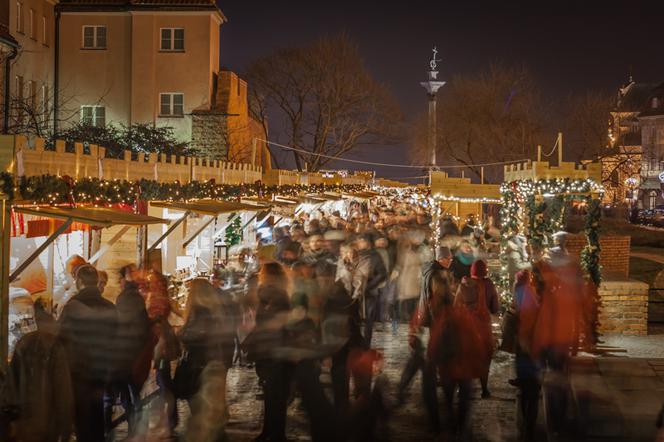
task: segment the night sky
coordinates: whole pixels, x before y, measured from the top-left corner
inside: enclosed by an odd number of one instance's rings
[[[276,48],[301,45],[322,35],[346,32],[358,43],[368,68],[378,80],[387,84],[400,102],[406,116],[411,118],[426,109],[426,96],[419,83],[425,78],[432,45],[439,49],[439,77],[445,80],[454,75],[472,74],[485,69],[493,62],[515,65],[523,64],[532,72],[547,99],[594,90],[613,93],[626,79],[630,68],[636,81],[655,82],[664,81],[664,5],[643,1],[601,2],[578,0],[573,2],[536,0],[530,1],[428,1],[412,0],[404,2],[374,1],[274,1],[220,0],[219,5],[228,19],[221,32],[221,65],[239,72],[256,57],[267,54]],[[407,146],[381,148],[380,159],[401,164],[408,162]],[[400,177],[418,174],[413,169],[377,168],[381,176]],[[354,158],[376,160],[375,152],[355,153]],[[336,167],[355,168],[348,163],[336,163]]]

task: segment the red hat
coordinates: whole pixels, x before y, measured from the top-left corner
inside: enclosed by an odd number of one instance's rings
[[[487,277],[487,266],[485,261],[481,260],[477,260],[472,263],[471,269],[471,277],[474,279],[483,279]]]

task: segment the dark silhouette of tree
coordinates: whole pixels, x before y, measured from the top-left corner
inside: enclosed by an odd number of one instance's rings
[[[324,38],[304,47],[281,49],[266,57],[257,60],[247,68],[245,76],[251,88],[251,112],[258,121],[267,122],[269,117],[271,133],[277,135],[280,142],[304,151],[292,151],[297,169],[317,171],[333,160],[324,156],[342,156],[347,153],[362,148],[396,143],[403,132],[402,117],[395,100],[385,86],[377,82],[368,72],[356,46],[346,35],[331,38]]]

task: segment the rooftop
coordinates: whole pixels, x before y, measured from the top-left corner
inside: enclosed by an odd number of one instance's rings
[[[216,4],[215,0],[59,0],[58,9],[65,11],[101,11],[105,10],[118,11],[141,10],[206,10],[217,11],[221,14],[224,21],[226,20],[221,11]]]

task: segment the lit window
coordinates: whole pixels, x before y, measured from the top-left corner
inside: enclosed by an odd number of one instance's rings
[[[19,2],[16,3],[17,7],[17,16],[16,14],[17,19],[16,28],[17,32],[22,33],[24,33],[24,26],[23,7],[23,3]]]
[[[105,127],[105,107],[96,105],[87,105],[85,106],[81,106],[81,124],[86,125],[97,127]]]
[[[160,33],[161,40],[160,49],[163,51],[184,51],[184,28],[161,28]]]
[[[106,49],[107,40],[106,35],[107,33],[106,26],[100,26],[97,25],[93,26],[83,26],[83,49]]]
[[[651,103],[651,107],[654,109],[659,107],[659,99],[657,97],[653,97]]]
[[[179,117],[184,115],[184,95],[181,93],[160,93],[160,116],[175,116]]]

